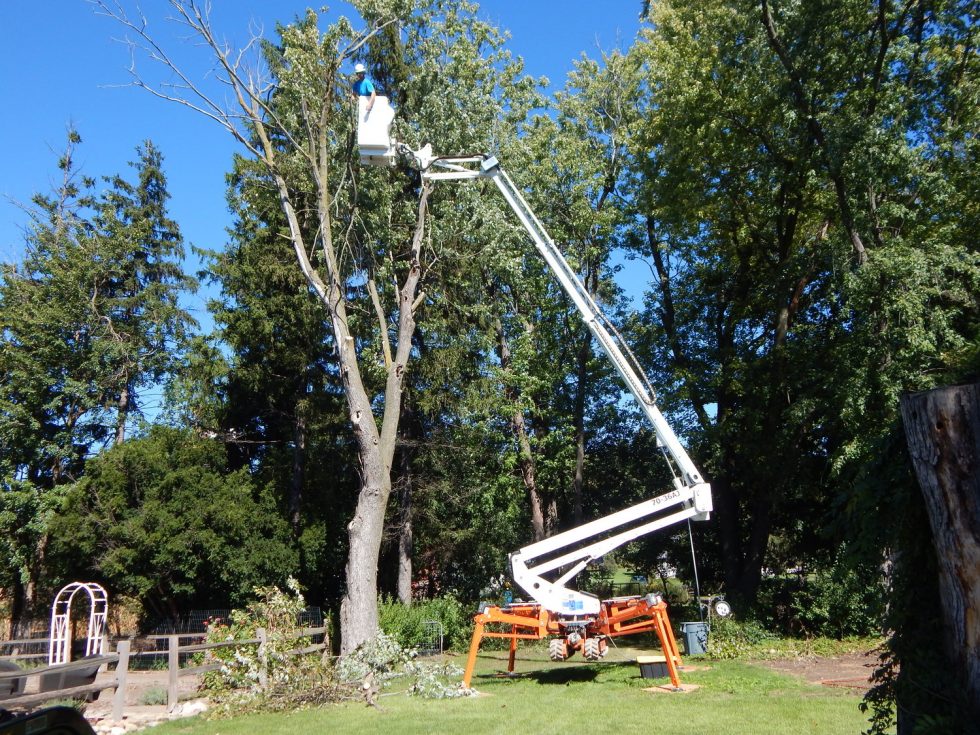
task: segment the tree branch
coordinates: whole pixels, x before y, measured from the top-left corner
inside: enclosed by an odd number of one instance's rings
[[[386,369],[390,368],[392,361],[391,345],[387,325],[387,320],[380,299],[375,282],[373,278],[367,279],[367,288],[374,306],[379,325],[380,338],[384,357],[384,364]]]

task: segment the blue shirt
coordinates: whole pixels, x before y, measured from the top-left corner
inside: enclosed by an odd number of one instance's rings
[[[365,78],[355,81],[352,86],[354,93],[358,96],[370,97],[375,90],[372,82],[365,77]]]

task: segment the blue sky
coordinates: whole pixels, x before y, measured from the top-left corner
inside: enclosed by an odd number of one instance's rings
[[[71,123],[84,139],[77,156],[84,174],[97,177],[120,173],[129,179],[136,146],[148,138],[162,151],[171,196],[170,214],[180,225],[186,244],[220,250],[230,221],[225,201],[225,179],[236,144],[224,130],[204,117],[127,86],[129,53],[116,39],[124,34],[112,20],[98,16],[88,0],[5,0],[3,6],[2,42],[0,46],[0,98],[5,109],[0,118],[0,262],[16,262],[21,256],[26,216],[17,203],[27,203],[35,192],[50,193],[57,179],[57,160],[64,147],[66,129]],[[639,0],[567,0],[563,2],[488,0],[481,3],[480,16],[511,32],[509,50],[525,59],[527,74],[549,77],[553,88],[560,88],[573,61],[584,52],[591,56],[618,46],[627,47],[638,30]],[[213,0],[213,26],[232,42],[247,40],[251,23],[261,25],[272,38],[276,21],[287,22],[310,6],[319,7],[324,3],[287,0]],[[173,37],[173,26],[162,21],[170,13],[167,0],[142,0],[143,11],[157,31],[194,65],[195,48]],[[203,291],[189,304],[196,317],[202,320],[206,295]],[[328,19],[342,13],[352,15],[343,3],[331,3]],[[208,69],[201,63],[195,70],[203,77]],[[135,0],[122,0],[131,9]]]

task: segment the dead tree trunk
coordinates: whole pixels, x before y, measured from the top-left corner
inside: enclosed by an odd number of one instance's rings
[[[902,397],[901,408],[907,443],[926,505],[939,567],[939,586],[943,619],[943,650],[949,669],[962,686],[969,711],[963,713],[965,721],[980,722],[980,384],[944,388]],[[899,717],[899,733],[908,731]]]

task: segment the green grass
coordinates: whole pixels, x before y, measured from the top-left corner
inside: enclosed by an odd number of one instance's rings
[[[172,722],[153,729],[158,735],[244,735],[248,733],[304,734],[313,732],[376,733],[399,735],[434,733],[605,733],[657,729],[676,735],[714,733],[757,735],[836,735],[862,732],[867,726],[866,717],[859,711],[860,695],[844,690],[825,688],[739,661],[687,661],[706,669],[682,674],[683,681],[701,687],[692,693],[648,693],[642,688],[667,682],[643,680],[633,659],[640,651],[621,648],[612,651],[607,661],[590,665],[579,661],[553,665],[542,650],[521,649],[514,678],[495,675],[506,668],[506,652],[488,652],[480,657],[473,683],[482,696],[452,700],[426,700],[394,694],[380,698],[382,712],[357,703],[277,715],[251,715],[228,720],[205,721],[198,718]]]

